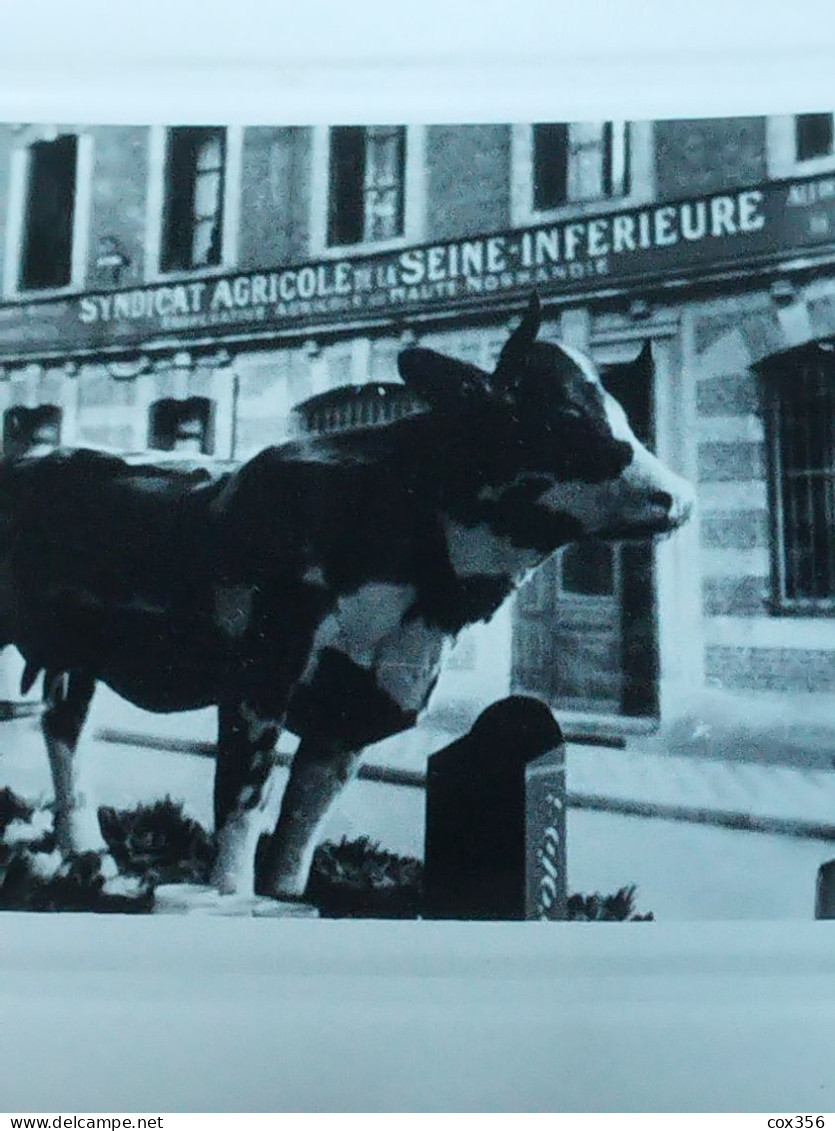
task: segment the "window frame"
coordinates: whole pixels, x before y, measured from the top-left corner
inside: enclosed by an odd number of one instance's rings
[[[781,449],[783,400],[781,396],[781,384],[791,379],[780,367],[793,358],[801,364],[804,354],[811,356],[820,347],[816,341],[796,349],[773,355],[757,367],[764,379],[769,518],[771,571],[771,610],[774,615],[786,617],[835,617],[835,589],[831,597],[788,597],[787,590],[788,563],[785,532],[784,477]],[[832,353],[833,379],[835,383],[835,351]]]
[[[225,157],[222,209],[220,260],[217,265],[204,265],[186,269],[165,270],[162,265],[166,218],[167,161],[169,150],[169,136],[172,130],[183,127],[153,126],[149,127],[148,172],[144,283],[171,282],[227,274],[237,266],[240,222],[241,178],[243,158],[244,127],[220,124],[216,127],[225,130],[224,151]]]
[[[769,176],[774,179],[781,179],[796,176],[812,176],[820,173],[835,172],[835,144],[831,154],[798,161],[796,146],[796,123],[799,115],[775,115],[768,118],[766,124],[767,164]],[[835,134],[835,121],[833,121],[833,129]]]
[[[331,186],[330,165],[331,149],[330,142],[331,126],[313,126],[312,153],[312,180],[310,198],[310,254],[316,258],[337,259],[401,249],[423,241],[425,230],[426,169],[425,164],[426,126],[405,124],[405,156],[403,186],[403,233],[395,237],[377,240],[364,240],[349,244],[329,245],[328,240],[330,217]],[[365,129],[377,123],[364,123]],[[400,123],[378,123],[393,126]]]
[[[329,132],[329,196],[327,241],[329,247],[344,247],[359,243],[381,243],[401,238],[405,230],[406,164],[408,139],[406,126],[332,126]],[[362,230],[361,238],[335,241],[333,231],[339,229],[338,219],[341,199],[335,191],[334,176],[334,162],[336,134],[349,132],[360,135],[362,143],[362,183],[356,186],[359,209],[358,219]],[[372,131],[376,135],[383,135],[387,143],[393,144],[395,171],[392,187],[395,197],[397,230],[390,235],[371,238],[365,233],[374,217],[369,207],[369,198],[373,192],[387,188],[385,184],[369,184],[369,147]]]
[[[2,440],[0,447],[5,457],[17,450],[24,455],[43,446],[51,448],[60,447],[63,439],[65,414],[63,405],[47,402],[40,402],[35,406],[12,404],[4,408],[2,414]],[[14,413],[25,413],[31,418],[41,416],[41,426],[53,424],[56,428],[56,439],[46,445],[43,441],[29,443],[22,447],[18,445],[17,438],[10,434],[10,421]]]
[[[186,457],[190,454],[211,457],[215,455],[216,445],[216,427],[217,405],[213,397],[196,395],[183,398],[168,396],[155,399],[147,406],[147,447],[150,452],[169,452]],[[169,412],[176,417],[187,415],[189,409],[197,410],[195,414],[200,420],[202,428],[200,453],[189,453],[177,448],[177,431],[183,424],[182,419],[177,419],[171,438],[171,446],[160,447],[152,445],[157,418],[165,412]],[[160,430],[157,426],[157,437]]]
[[[534,125],[548,123],[525,123],[513,124],[511,132],[511,219],[514,227],[547,223],[580,216],[592,216],[652,202],[655,191],[655,161],[653,149],[653,122],[629,120],[624,122],[629,130],[628,150],[629,154],[628,190],[624,195],[603,196],[589,200],[571,200],[552,208],[537,210],[534,206],[535,172],[534,163]],[[565,123],[569,126],[586,123]],[[570,182],[570,159],[568,177]]]
[[[160,269],[167,275],[216,267],[223,261],[223,232],[226,178],[227,174],[226,131],[224,127],[189,127],[169,127],[165,168],[165,194],[160,255]],[[200,224],[205,221],[211,222],[213,235],[218,233],[217,262],[193,262]],[[199,180],[207,173],[220,179],[214,209],[203,216],[199,210]],[[217,142],[218,148],[217,159],[208,170],[200,168],[200,154],[204,145]],[[187,182],[182,195],[173,192],[180,172]],[[181,223],[187,229],[178,240],[173,239]],[[189,259],[187,263],[179,262],[180,257]]]
[[[11,152],[5,242],[10,253],[5,257],[3,271],[3,297],[10,299],[47,299],[78,292],[86,283],[91,222],[92,185],[94,166],[94,141],[92,133],[78,129],[44,126],[30,132],[15,145]],[[53,142],[64,136],[74,136],[76,140],[76,159],[72,230],[70,241],[69,283],[56,287],[30,287],[23,284],[23,261],[33,145],[42,142]]]

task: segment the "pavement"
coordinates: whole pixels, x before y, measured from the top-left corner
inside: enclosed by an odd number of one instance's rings
[[[630,883],[639,885],[639,910],[652,910],[660,919],[812,918],[816,869],[835,855],[835,771],[827,760],[811,758],[809,765],[715,758],[661,742],[658,736],[635,735],[624,749],[569,743],[567,753],[569,890],[610,892]],[[186,813],[210,829],[213,761],[205,755],[96,739],[103,729],[144,734],[149,741],[212,744],[213,712],[153,717],[103,694],[92,715],[84,747],[100,804],[128,808],[168,796],[182,802]],[[424,800],[423,789],[361,780],[351,785],[327,832],[327,838],[368,836],[392,852],[423,856]],[[31,801],[47,805],[52,795],[48,764],[36,716],[0,722],[0,787],[7,785]],[[371,751],[370,760],[416,769],[421,749],[435,751],[457,735],[432,732],[402,737],[401,758],[394,741]],[[294,739],[282,743],[286,754],[292,753]]]

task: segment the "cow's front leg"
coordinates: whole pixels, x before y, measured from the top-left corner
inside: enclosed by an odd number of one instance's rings
[[[279,899],[301,899],[304,895],[314,854],[332,806],[348,783],[355,775],[361,759],[361,751],[345,750],[322,739],[303,739],[295,756],[282,801],[278,822],[263,859],[263,873],[259,878],[259,888],[263,893]]]
[[[214,793],[214,808],[217,851],[211,881],[221,894],[253,895],[255,856],[260,835],[267,830],[267,823],[271,816],[272,778],[279,727],[275,720],[262,717],[244,701],[233,705],[222,705],[219,710],[219,734]]]
[[[114,878],[118,871],[101,833],[95,799],[85,779],[83,749],[79,750],[79,739],[95,688],[95,680],[86,673],[48,671],[44,678],[45,708],[40,722],[47,747],[54,788],[54,828],[57,847],[64,859],[92,852],[99,856],[101,874],[107,878]]]

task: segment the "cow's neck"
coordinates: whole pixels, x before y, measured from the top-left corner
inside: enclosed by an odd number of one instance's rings
[[[505,575],[516,588],[538,567],[557,550],[582,535],[579,523],[568,515],[558,514],[538,501],[543,489],[542,481],[532,477],[504,487],[485,486],[471,499],[444,514],[444,525],[451,564],[459,576],[470,576],[476,574]]]
[[[447,630],[456,631],[468,624],[489,620],[507,598],[560,547],[576,539],[582,533],[577,522],[566,515],[558,515],[538,501],[552,482],[543,476],[510,474],[485,450],[484,437],[471,449],[465,435],[444,450],[455,452],[453,466],[439,467],[437,462],[427,461],[434,487],[423,478],[421,486],[433,496],[429,501],[436,514],[444,542],[447,584],[433,585],[429,603],[436,607],[433,618]]]
[[[469,416],[444,421],[418,420],[411,422],[410,442],[401,449],[401,472],[415,497],[421,497],[437,515],[444,542],[449,584],[434,584],[430,602],[438,606],[438,622],[456,630],[465,624],[489,619],[505,599],[560,547],[578,538],[582,532],[576,520],[545,507],[539,500],[554,484],[548,476],[519,472],[513,438],[502,435]]]

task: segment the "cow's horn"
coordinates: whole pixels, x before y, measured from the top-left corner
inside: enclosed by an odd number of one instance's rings
[[[521,376],[530,349],[536,339],[541,323],[541,306],[538,293],[534,291],[520,323],[504,346],[500,354],[494,374],[494,383],[505,388],[514,386]]]

